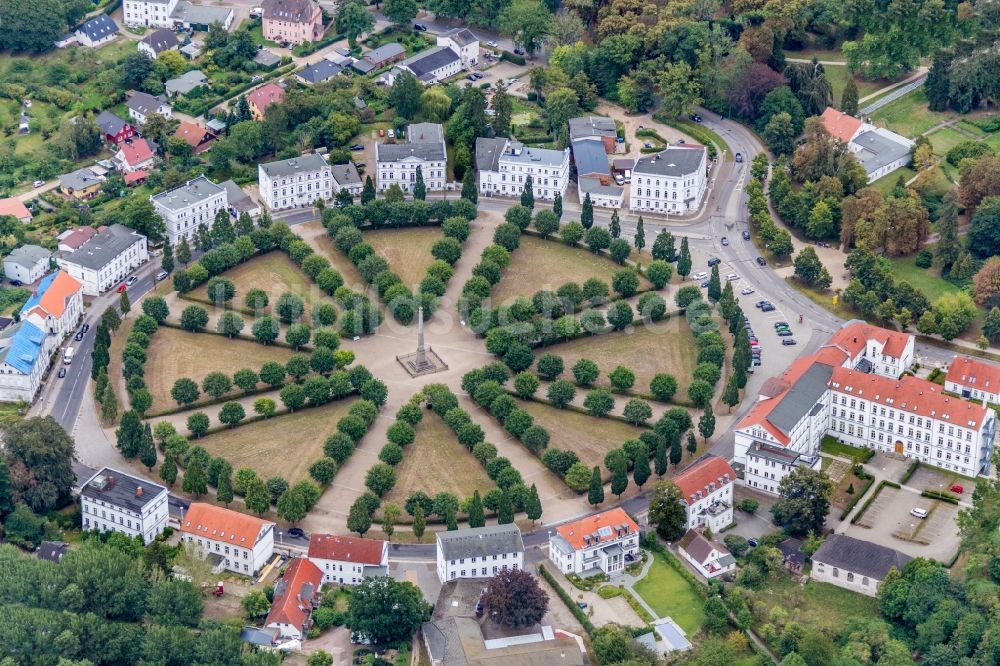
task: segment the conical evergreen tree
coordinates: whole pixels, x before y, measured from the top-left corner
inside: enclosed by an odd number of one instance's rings
[[[857,86],[852,75],[849,74],[847,83],[842,93],[840,109],[844,113],[852,116],[858,114],[859,94]]]
[[[474,174],[472,170],[468,169],[463,177],[463,182],[461,192],[461,197],[469,201],[474,204],[478,204],[478,192]]]
[[[609,226],[609,232],[612,239],[616,239],[620,237],[621,231],[620,221],[617,209],[612,212],[612,214]]]
[[[691,257],[687,237],[683,237],[681,241],[680,253],[678,258],[677,269],[679,275],[685,278],[690,274],[692,266]]]
[[[593,204],[589,192],[586,194],[583,202],[580,222],[584,228],[589,230],[593,226],[594,220],[594,215]]]
[[[157,462],[157,456],[151,428],[148,422],[145,425],[141,447],[139,453],[139,459],[147,468],[151,473]]]
[[[638,219],[634,240],[634,245],[637,251],[641,252],[645,245],[644,221],[641,214]]]
[[[514,522],[514,510],[510,495],[505,491],[501,493],[497,511],[498,519],[498,524],[509,524]]]
[[[532,211],[535,203],[533,191],[533,180],[530,174],[525,179],[523,189],[520,198],[521,205]]]
[[[561,193],[557,192],[556,193],[552,209],[555,214],[560,221],[563,211],[563,201]]]
[[[226,505],[227,508],[234,498],[234,493],[232,485],[232,469],[228,467],[220,474],[216,488],[216,500]]]
[[[525,510],[528,518],[532,520],[533,523],[539,519],[542,515],[543,511],[536,485],[533,483],[529,491],[529,493],[525,503]]]
[[[176,481],[177,475],[177,468],[174,456],[173,454],[168,452],[164,457],[164,459],[160,466],[159,475],[160,479],[169,486],[173,486]]]
[[[192,256],[190,246],[186,237],[183,237],[180,242],[176,251],[176,260],[185,266],[190,263]]]
[[[658,477],[662,477],[667,471],[668,467],[667,443],[665,437],[658,437],[657,446],[655,454],[655,458],[656,472]]]
[[[164,245],[161,263],[161,269],[169,273],[173,272],[174,268],[174,253],[173,248],[168,239]]]
[[[421,167],[417,165],[415,180],[413,188],[413,196],[414,200],[426,200],[426,187],[423,176]]]
[[[468,516],[469,526],[473,528],[485,526],[485,520],[484,509],[480,493],[476,490],[471,499],[468,508]]]
[[[594,508],[605,501],[603,484],[599,467],[595,465],[590,482],[588,494],[588,501]]]

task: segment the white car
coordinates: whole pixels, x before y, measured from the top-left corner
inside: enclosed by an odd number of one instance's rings
[[[35,180],[33,183],[33,188],[37,188],[41,187],[45,185],[45,181],[43,180]]]
[[[917,507],[911,509],[911,515],[921,519],[926,518],[929,512],[925,509]]]
[[[393,138],[395,137],[395,133],[393,129],[388,129],[387,132],[387,137],[389,138]]]
[[[691,279],[695,281],[703,280],[708,278],[708,274],[706,272],[702,271],[691,275]]]
[[[748,286],[741,290],[741,295],[749,295],[755,293],[755,289],[752,287]]]
[[[511,78],[507,80],[507,85],[508,87],[513,85],[517,83],[519,80],[518,78]]]
[[[491,40],[487,42],[487,45],[493,48],[498,48],[498,44],[495,40]]]
[[[740,275],[736,273],[731,273],[726,276],[726,280],[731,282],[732,281],[736,281],[740,280]]]

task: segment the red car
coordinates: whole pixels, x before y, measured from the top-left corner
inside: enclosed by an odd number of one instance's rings
[[[127,286],[125,283],[121,283],[116,289],[117,293],[121,293],[126,291],[127,290]]]
[[[964,492],[964,487],[959,484],[955,484],[951,486],[949,490],[954,493],[959,494],[963,494]]]

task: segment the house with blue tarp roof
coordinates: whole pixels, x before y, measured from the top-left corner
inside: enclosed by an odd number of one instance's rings
[[[45,351],[47,334],[31,322],[23,320],[12,325],[0,332],[0,402],[15,402],[20,400],[31,402],[37,394],[45,371],[49,364],[49,358]]]

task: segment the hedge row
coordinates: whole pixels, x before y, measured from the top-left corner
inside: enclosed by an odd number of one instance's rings
[[[856,492],[852,498],[842,511],[840,519],[845,520],[851,511],[865,494],[874,482],[874,477],[863,470],[859,464],[854,469],[853,474],[864,482],[860,490]]]
[[[563,602],[588,634],[592,634],[596,628],[588,617],[561,585],[548,571],[543,564],[538,564],[538,573],[549,583]]]
[[[882,480],[875,491],[862,506],[862,507],[852,519],[850,524],[856,524],[875,500],[884,487],[889,487],[897,489],[901,488],[900,484],[887,480]]]

